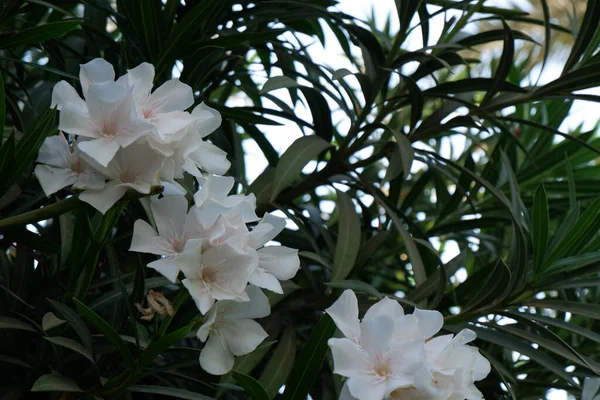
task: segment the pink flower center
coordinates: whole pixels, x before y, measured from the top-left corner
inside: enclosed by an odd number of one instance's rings
[[[373,367],[373,371],[375,375],[381,378],[388,378],[391,374],[390,358],[377,354],[376,359],[375,365]]]
[[[201,272],[201,278],[205,283],[209,284],[217,282],[218,278],[218,269],[214,267],[204,267]]]
[[[103,137],[109,139],[115,137],[119,131],[117,118],[113,117],[112,117],[108,119],[104,119],[102,122],[101,132]]]
[[[74,173],[79,174],[85,172],[86,168],[86,163],[79,157],[75,157],[70,163],[70,168]]]

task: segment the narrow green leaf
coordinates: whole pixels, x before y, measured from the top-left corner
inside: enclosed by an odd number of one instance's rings
[[[328,349],[327,341],[335,334],[336,327],[332,319],[325,313],[312,331],[311,335],[301,351],[286,383],[286,387],[281,400],[306,400],[308,394],[316,378],[327,355]]]
[[[366,293],[371,295],[379,299],[383,298],[385,296],[371,285],[368,284],[368,283],[356,280],[339,280],[326,283],[327,286],[335,288],[344,289],[351,289],[354,291]]]
[[[294,327],[288,326],[284,331],[281,337],[273,355],[260,376],[259,381],[270,399],[275,398],[279,390],[285,383],[294,365],[296,353],[296,333]]]
[[[44,331],[48,331],[48,330],[60,325],[61,325],[67,322],[66,320],[63,320],[57,317],[54,313],[50,312],[47,312],[42,319],[42,327]]]
[[[247,375],[239,373],[234,370],[232,374],[233,378],[242,386],[251,399],[256,400],[269,400],[269,396],[267,394],[265,390],[259,382],[253,378]]]
[[[197,393],[181,389],[170,387],[163,386],[145,385],[135,385],[127,388],[126,390],[130,392],[139,393],[145,393],[156,394],[170,397],[171,398],[177,398],[191,400],[215,400],[210,397]]]
[[[5,123],[6,105],[4,82],[2,74],[0,72],[0,132],[4,132]],[[2,141],[0,138],[0,145]]]
[[[58,374],[46,374],[48,375],[43,375],[35,381],[31,390],[33,392],[83,392],[76,382],[69,378]]]
[[[90,323],[95,326],[97,330],[101,332],[107,340],[113,344],[130,365],[135,365],[135,362],[131,353],[127,345],[115,330],[105,321],[93,311],[75,298],[73,300],[77,308]]]
[[[580,244],[584,237],[590,233],[595,234],[594,225],[600,216],[600,199],[597,199],[590,205],[564,237],[549,254],[544,263],[544,270],[555,261],[569,254],[569,253],[576,244]]]
[[[533,239],[535,271],[538,271],[542,264],[542,262],[546,252],[548,241],[549,217],[547,195],[543,183],[539,185],[534,198],[533,213]]]
[[[45,336],[44,339],[50,342],[58,345],[72,350],[82,355],[93,363],[95,364],[95,361],[91,353],[83,346],[75,340],[63,337],[53,337]]]
[[[577,34],[570,53],[563,70],[563,74],[573,69],[588,46],[593,42],[592,39],[600,27],[600,3],[597,1],[591,0],[587,2],[587,8]]]
[[[93,349],[92,345],[91,334],[87,326],[80,316],[67,306],[59,302],[48,299],[52,306],[68,321],[71,326],[75,331],[81,340],[84,346],[88,351],[93,353]]]
[[[310,136],[304,136],[296,140],[284,153],[281,157],[275,170],[274,177],[273,186],[271,194],[271,200],[274,200],[281,191],[295,180],[300,175],[302,170],[310,160],[314,159],[322,152],[331,145],[321,138],[315,135]]]
[[[486,93],[484,98],[481,103],[482,106],[488,103],[498,92],[502,83],[505,82],[512,66],[515,51],[514,36],[512,31],[506,22],[502,20],[504,32],[503,39],[503,50],[500,58],[498,67],[495,73],[492,84]]]
[[[336,190],[337,198],[339,220],[338,231],[338,238],[335,250],[334,260],[331,280],[336,281],[345,279],[351,273],[360,248],[361,240],[360,218],[356,212],[354,204],[352,200],[346,193]]]
[[[11,329],[24,330],[33,332],[37,332],[31,325],[27,323],[10,317],[0,316],[0,329]]]
[[[263,94],[267,93],[271,91],[284,88],[288,88],[299,87],[299,84],[293,79],[287,76],[276,76],[272,77],[266,81],[261,90],[260,93]]]
[[[596,304],[591,304],[572,301],[554,300],[545,300],[532,300],[524,302],[525,305],[542,308],[546,308],[575,314],[595,319],[600,319],[600,305]]]
[[[170,347],[181,341],[191,330],[194,324],[189,324],[181,328],[172,332],[149,345],[141,356],[140,363],[143,366],[151,362],[158,356]]]
[[[73,19],[69,20],[48,23],[33,27],[24,29],[11,35],[7,36],[0,40],[0,47],[1,49],[12,47],[35,44],[42,41],[59,37],[71,31],[81,24],[83,20],[77,19]]]

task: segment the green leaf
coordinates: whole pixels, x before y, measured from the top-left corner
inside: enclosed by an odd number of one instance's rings
[[[506,22],[503,20],[504,35],[503,36],[503,50],[500,58],[498,67],[494,76],[493,81],[484,98],[480,104],[483,106],[488,103],[499,91],[501,84],[505,82],[512,66],[515,52],[514,37],[512,31]]]
[[[288,326],[284,331],[275,350],[273,355],[260,376],[259,380],[270,400],[276,397],[280,388],[284,385],[294,365],[296,353],[296,333],[294,327]]]
[[[44,316],[42,320],[42,327],[44,331],[47,331],[55,327],[63,324],[67,322],[66,320],[63,320],[57,317],[54,313],[50,312],[49,312],[44,315]]]
[[[573,69],[588,46],[593,43],[592,39],[600,27],[600,3],[592,0],[587,2],[587,8],[577,34],[570,53],[563,70],[563,74]]]
[[[84,346],[89,352],[93,353],[91,334],[87,326],[80,316],[67,306],[61,303],[48,299],[52,306],[68,321],[71,326],[75,331],[81,340]]]
[[[338,238],[335,250],[331,281],[336,281],[345,279],[351,273],[359,251],[361,242],[361,233],[359,216],[356,212],[354,203],[346,193],[336,190],[337,197],[339,221],[338,230]]]
[[[93,311],[75,298],[73,300],[78,310],[91,324],[95,326],[97,330],[103,334],[105,338],[115,346],[119,352],[127,361],[131,365],[135,365],[135,362],[131,353],[127,345],[115,330],[104,320]]]
[[[331,145],[321,138],[315,135],[310,136],[304,136],[296,140],[284,153],[281,157],[275,170],[274,177],[273,188],[271,194],[271,200],[274,200],[281,191],[295,180],[301,174],[302,170],[310,160],[314,159],[322,152]]]
[[[260,93],[263,94],[267,93],[271,91],[284,88],[288,88],[299,87],[299,84],[293,79],[287,76],[276,76],[272,77],[266,81],[261,90]]]
[[[523,303],[527,305],[540,308],[546,308],[566,312],[583,316],[594,319],[600,319],[600,305],[596,304],[590,304],[572,301],[554,300],[530,300]]]
[[[19,320],[8,317],[0,316],[0,329],[11,329],[24,330],[33,332],[37,331],[29,324]]]
[[[541,266],[547,248],[548,242],[549,219],[548,206],[548,202],[546,192],[543,183],[539,185],[534,198],[533,213],[533,240],[535,268],[537,272]]]
[[[86,348],[76,341],[68,338],[62,337],[49,337],[47,336],[43,338],[50,342],[58,345],[72,350],[82,355],[93,363],[95,364],[95,361],[91,353]]]
[[[130,392],[139,393],[148,393],[161,395],[170,397],[171,398],[176,398],[192,400],[215,400],[210,397],[197,393],[181,389],[171,387],[148,385],[135,385],[127,388],[126,390]]]
[[[269,396],[267,394],[265,390],[259,382],[253,378],[247,375],[239,373],[234,370],[232,374],[233,378],[241,385],[249,396],[251,398],[254,400],[269,400]]]
[[[140,363],[143,366],[151,362],[158,356],[170,347],[181,341],[186,335],[190,332],[194,325],[191,323],[165,336],[154,342],[149,345],[141,356]]]
[[[287,381],[285,390],[281,400],[306,400],[308,394],[316,378],[327,355],[328,349],[327,341],[335,334],[336,327],[332,319],[326,314],[324,314],[314,328],[308,340],[302,349]]]
[[[572,252],[573,248],[586,242],[585,238],[596,233],[594,227],[600,216],[600,199],[597,199],[590,205],[564,237],[556,246],[555,248],[551,249],[550,253],[544,262],[544,270],[555,261],[567,255]]]
[[[70,20],[66,20],[48,23],[30,28],[24,29],[18,32],[0,39],[0,49],[25,45],[29,45],[38,43],[42,41],[59,37],[73,30],[83,22],[79,19],[72,19]]]
[[[273,341],[264,341],[252,352],[241,357],[236,357],[233,369],[239,373],[248,374],[257,366],[266,355],[271,347],[277,342]],[[225,385],[229,385],[235,382],[230,373],[221,377],[218,386],[222,387],[217,391],[217,397],[220,397],[224,390],[222,388]]]
[[[43,375],[35,381],[31,390],[33,392],[83,392],[76,382],[69,378],[58,374],[46,374],[48,375]]]
[[[4,82],[2,74],[0,72],[0,132],[4,132],[5,125],[6,105]],[[2,141],[0,138],[0,145]]]

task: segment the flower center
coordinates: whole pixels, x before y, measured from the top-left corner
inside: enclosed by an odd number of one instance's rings
[[[118,132],[118,122],[116,118],[112,117],[111,118],[103,120],[101,130],[102,136],[105,138],[112,138],[116,136]]]
[[[376,357],[376,362],[373,368],[373,371],[375,375],[381,378],[388,378],[391,374],[391,370],[390,361],[389,357],[384,357],[378,354]]]
[[[153,113],[153,109],[151,108],[148,109],[144,108],[143,109],[143,114],[144,118],[148,119],[152,118]]]
[[[218,273],[218,269],[214,267],[204,267],[201,272],[200,277],[204,282],[208,284],[215,283],[217,280]]]
[[[130,169],[126,169],[122,171],[120,175],[120,179],[121,183],[135,183],[137,179],[137,172]]]
[[[74,173],[79,174],[85,172],[86,168],[86,163],[79,157],[77,157],[70,161],[70,168]]]

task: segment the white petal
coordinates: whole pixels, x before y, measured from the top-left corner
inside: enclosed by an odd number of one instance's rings
[[[347,383],[346,382],[343,386],[338,400],[357,400],[356,398],[352,396],[349,390]]]
[[[141,100],[149,96],[152,88],[155,73],[154,66],[146,62],[145,62],[132,69],[128,70],[126,76],[129,85],[134,87],[134,94],[135,98]]]
[[[197,119],[196,125],[196,129],[201,135],[203,137],[208,135],[217,129],[221,124],[222,120],[221,116],[219,112],[212,108],[207,106],[205,103],[201,103],[193,109],[192,114]]]
[[[190,160],[200,167],[201,169],[210,174],[214,174],[221,175],[226,173],[232,164],[227,159],[227,153],[218,147],[208,142],[202,141],[196,150],[188,154],[186,158]]]
[[[152,122],[156,127],[161,139],[169,141],[179,140],[181,135],[174,135],[177,133],[182,131],[193,123],[194,119],[188,112],[180,111],[173,111],[166,113],[162,113],[152,119]],[[181,133],[185,135],[185,131]],[[171,135],[172,139],[168,139]]]
[[[109,182],[103,190],[86,190],[79,195],[79,199],[91,205],[103,214],[105,214],[118,200],[124,196],[127,190],[126,188],[118,186],[113,182]]]
[[[77,181],[73,184],[73,188],[84,190],[89,189],[99,190],[105,187],[105,178],[99,173],[88,166],[87,170],[82,173],[77,175]]]
[[[184,250],[177,258],[178,265],[188,279],[196,280],[200,278],[199,269],[202,262],[202,248],[204,241],[201,239],[191,239],[186,241]]]
[[[228,318],[249,318],[253,319],[267,317],[270,313],[270,308],[269,301],[265,294],[256,286],[248,285],[246,290],[249,300],[244,302],[228,301],[220,301],[219,304],[223,303],[223,308],[227,311],[223,314]]]
[[[289,248],[284,246],[269,246],[258,250],[257,252],[259,256],[259,268],[263,268],[278,279],[281,280],[288,280],[293,278],[296,274],[300,266],[300,261],[298,255],[298,250]]]
[[[384,298],[369,308],[369,309],[365,314],[363,320],[365,320],[379,316],[387,316],[395,320],[403,316],[404,315],[404,311],[402,307],[398,302],[387,297]]]
[[[412,374],[425,360],[425,353],[424,342],[421,340],[414,340],[416,341],[403,342],[399,343],[395,342],[389,352],[390,360],[390,366],[394,374],[399,375],[403,375]],[[387,317],[378,317],[382,319]]]
[[[165,238],[159,236],[157,232],[145,221],[139,219],[134,222],[134,229],[131,246],[130,246],[129,251],[139,252],[160,255],[168,255],[172,253],[167,250],[170,246],[168,242]]]
[[[206,314],[211,308],[215,302],[215,299],[211,295],[208,289],[207,289],[202,281],[196,280],[185,279],[181,282],[188,290],[192,298],[195,302],[199,311],[203,314]]]
[[[188,203],[185,196],[165,196],[160,199],[153,197],[151,200],[151,208],[158,231],[160,235],[166,238],[178,238],[182,233],[187,215],[188,209]]]
[[[386,316],[380,316],[364,320],[360,325],[361,331],[360,344],[370,355],[383,354],[388,349],[394,330],[394,320]]]
[[[82,86],[84,96],[87,96],[87,93],[89,85],[95,83],[109,81],[114,81],[115,74],[113,66],[105,60],[100,58],[97,58],[85,64],[80,65],[80,82]]]
[[[325,310],[331,317],[334,321],[338,329],[348,338],[357,342],[360,337],[360,325],[358,317],[358,302],[355,293],[351,290],[347,288],[331,307]]]
[[[200,357],[200,364],[203,369],[209,373],[215,375],[223,375],[229,372],[233,368],[234,362],[234,356],[230,349],[226,347],[226,346],[215,333],[211,333],[207,342],[201,352]]]
[[[274,239],[285,228],[286,224],[285,219],[273,215],[267,212],[253,229],[251,232],[251,237],[250,246],[257,248],[264,246],[268,242]]]
[[[85,102],[81,98],[74,88],[70,84],[65,81],[60,81],[54,86],[52,94],[51,107],[55,107],[56,106],[58,110],[61,110],[64,106],[68,104],[76,109],[80,110],[83,114],[87,112],[87,107]]]
[[[161,180],[160,182],[163,187],[162,195],[167,196],[183,196],[187,194],[187,190],[182,185],[177,182],[170,182]]]
[[[203,318],[203,323],[199,329],[197,333],[197,338],[203,342],[206,342],[207,339],[212,330],[213,324],[215,323],[220,302],[217,302]]]
[[[347,381],[348,388],[353,397],[357,398],[359,400],[382,400],[386,397],[387,385],[386,381],[378,378],[374,375],[370,376],[365,375],[361,376],[354,376]]]
[[[106,167],[114,157],[120,147],[118,142],[115,139],[109,140],[102,138],[85,141],[78,143],[78,148],[96,161],[102,166]]]
[[[77,180],[77,176],[70,169],[58,168],[45,165],[37,165],[34,171],[34,173],[38,179],[43,190],[47,197],[49,196],[65,187],[73,184]]]
[[[150,96],[146,104],[146,107],[152,109],[154,115],[161,113],[167,113],[173,111],[178,111],[187,109],[194,103],[194,99],[192,90],[190,86],[181,82],[177,79],[171,79],[155,90]]]
[[[243,319],[229,319],[219,324],[219,334],[224,338],[225,338],[232,352],[235,356],[239,356],[247,354],[255,350],[258,346],[268,335],[262,327],[254,320],[242,318]]]
[[[175,283],[180,270],[178,265],[173,257],[167,257],[152,262],[147,265],[149,268],[153,268],[166,278],[173,283]]]
[[[233,177],[218,176],[214,175],[209,175],[206,179],[205,185],[194,195],[194,199],[197,206],[201,206],[204,201],[211,198],[218,199],[224,199],[229,193],[233,187],[235,181]]]
[[[333,338],[328,340],[328,345],[331,349],[334,362],[334,373],[347,377],[367,374],[370,366],[365,354],[355,342],[349,339],[337,339]]]
[[[443,316],[440,312],[433,310],[423,310],[416,308],[415,309],[412,315],[418,318],[418,328],[422,334],[422,338],[425,339],[431,338],[434,335],[442,328],[444,321]]]
[[[127,95],[132,92],[132,88],[124,88],[118,84],[112,81],[105,81],[107,82],[94,83],[89,86],[86,98],[88,111],[91,119],[100,127],[104,125],[105,121],[109,121],[113,123],[117,122],[113,115],[120,110]]]
[[[90,124],[89,116],[87,111],[83,111],[70,104],[66,104],[62,109],[60,113],[58,129],[67,133],[88,137],[98,137],[99,135],[96,131]]]
[[[267,272],[261,268],[257,268],[254,273],[250,276],[249,283],[256,286],[267,289],[271,291],[279,294],[283,294],[283,290],[279,281],[276,277]]]
[[[58,135],[50,136],[45,139],[39,151],[36,162],[45,164],[56,167],[65,168],[69,167],[70,150],[69,145],[64,135],[60,134]]]

